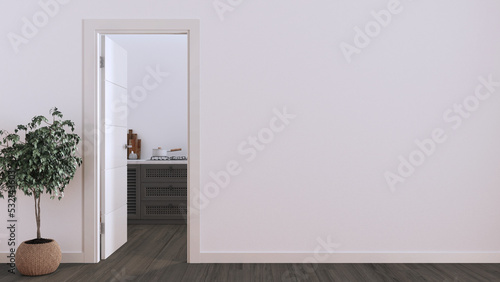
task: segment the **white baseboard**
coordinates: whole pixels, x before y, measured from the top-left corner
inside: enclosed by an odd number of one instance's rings
[[[199,261],[191,261],[191,263],[500,263],[500,253],[490,252],[492,253],[201,253],[199,256]]]
[[[84,261],[84,253],[80,252],[76,253],[77,252],[63,252],[62,254],[62,258],[61,263],[83,263]],[[8,253],[0,253],[0,263],[8,263],[9,261],[10,260],[6,257],[10,254]]]

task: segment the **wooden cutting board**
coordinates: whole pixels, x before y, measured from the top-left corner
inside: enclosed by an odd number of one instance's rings
[[[127,144],[132,147],[127,149],[127,159],[129,159],[129,156],[133,151],[136,155],[137,153],[137,158],[140,159],[141,157],[141,139],[138,139],[136,133],[133,133],[133,131],[131,128],[128,132],[127,137]]]

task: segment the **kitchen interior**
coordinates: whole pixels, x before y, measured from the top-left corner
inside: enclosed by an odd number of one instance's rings
[[[122,34],[108,36],[127,51],[128,59],[128,88],[127,115],[128,131],[126,143],[128,147],[127,154],[127,202],[128,224],[186,224],[187,218],[188,111],[188,38],[186,34],[159,34],[145,35]]]

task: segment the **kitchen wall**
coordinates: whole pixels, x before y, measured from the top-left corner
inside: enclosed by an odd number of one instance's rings
[[[141,159],[150,159],[152,155],[152,149],[160,147],[164,149],[181,148],[180,152],[167,153],[169,156],[182,155],[187,155],[187,138],[188,134],[187,127],[187,102],[188,92],[187,68],[188,64],[187,47],[187,35],[177,34],[175,35],[110,35],[109,37],[127,50],[129,62],[128,75],[128,127],[138,134],[138,138],[142,140],[141,150],[142,152]]]
[[[286,1],[145,1],[119,0],[97,1],[42,0],[17,2],[5,1],[0,4],[0,62],[0,128],[10,129],[35,115],[47,113],[50,107],[58,106],[67,117],[76,122],[78,134],[82,132],[82,19],[100,18],[145,19],[168,18],[195,18],[201,21],[201,185],[204,195],[204,208],[200,211],[201,251],[207,253],[310,253],[324,248],[325,242],[342,257],[351,254],[373,254],[372,260],[385,253],[422,253],[424,259],[437,254],[467,254],[500,253],[500,173],[500,110],[500,85],[500,38],[494,35],[500,31],[499,2],[491,0],[479,1],[454,0],[436,1]],[[83,186],[80,169],[62,201],[42,199],[42,234],[59,241],[66,261],[79,261],[82,250],[82,200]],[[19,220],[18,241],[29,239],[36,233],[31,200],[21,196],[16,206]],[[0,228],[0,252],[7,253],[6,228]],[[6,225],[6,200],[0,202],[0,226]],[[171,148],[178,144],[160,144]],[[228,175],[228,163],[234,167]]]

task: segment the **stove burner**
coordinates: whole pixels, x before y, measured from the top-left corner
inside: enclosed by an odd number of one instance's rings
[[[152,155],[151,160],[155,160],[159,161],[164,160],[169,160],[169,157],[167,156],[153,156]]]
[[[187,157],[185,156],[174,156],[170,157],[170,160],[187,160]]]
[[[187,157],[185,156],[170,156],[172,157],[164,156],[152,156],[151,159],[153,161],[160,161],[177,160],[187,160]]]

